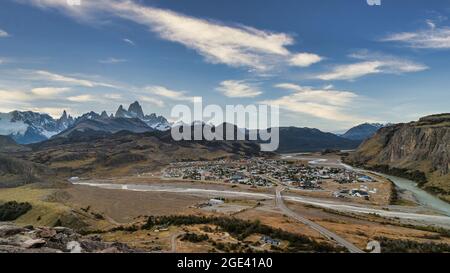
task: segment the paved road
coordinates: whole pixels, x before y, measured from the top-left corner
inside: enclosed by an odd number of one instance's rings
[[[279,209],[285,214],[289,216],[306,225],[315,230],[327,238],[335,241],[339,244],[347,249],[351,253],[364,253],[364,252],[348,241],[334,233],[316,223],[305,218],[291,210],[285,205],[282,197],[281,192],[284,189],[281,187],[277,187],[276,192],[276,203]]]
[[[380,208],[375,208],[333,200],[309,197],[296,195],[297,196],[284,196],[284,200],[301,203],[343,212],[369,214],[376,214],[383,217],[394,218],[399,218],[405,220],[417,221],[423,224],[440,226],[446,228],[450,228],[450,217],[446,216],[414,213],[414,212],[391,210],[388,211]],[[189,188],[165,186],[139,185],[126,184],[127,191],[154,192],[166,192],[182,194],[187,194],[212,197],[222,196],[223,197],[239,197],[257,199],[275,199],[274,194],[264,193],[224,190],[215,190],[199,188]],[[72,184],[96,187],[107,189],[124,190],[123,184],[114,184],[97,181],[91,182],[80,182]]]

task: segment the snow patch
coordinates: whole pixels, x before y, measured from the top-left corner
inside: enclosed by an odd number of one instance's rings
[[[25,123],[22,121],[11,122],[13,116],[9,113],[0,113],[0,135],[24,135],[27,130],[29,126],[29,125]]]

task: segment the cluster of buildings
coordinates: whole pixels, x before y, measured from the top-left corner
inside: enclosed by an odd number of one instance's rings
[[[352,197],[363,198],[367,200],[371,199],[370,198],[370,194],[376,194],[378,190],[374,188],[370,190],[368,186],[362,185],[359,188],[347,189],[340,190],[333,193],[333,196],[337,198],[347,198]]]
[[[321,190],[324,181],[333,181],[340,184],[357,183],[376,182],[373,178],[361,173],[343,168],[330,167],[324,166],[312,166],[301,162],[297,162],[259,158],[253,158],[251,159],[185,162],[172,163],[170,167],[166,169],[163,175],[166,178],[174,178],[190,180],[218,181],[236,184],[243,184],[258,187],[273,187],[277,181],[289,187],[310,190]],[[359,194],[363,196],[363,192],[359,193],[355,191],[355,194]]]
[[[252,169],[251,160],[217,160],[219,161],[186,162],[174,163],[170,165],[170,167],[165,170],[163,176],[165,178],[174,178],[187,180],[208,181],[217,181],[235,184],[240,184],[258,187],[272,187],[274,184],[268,179],[261,176],[262,172]]]
[[[340,184],[357,183],[375,182],[374,179],[364,174],[343,168],[330,167],[324,166],[314,166],[302,164],[289,163],[288,161],[272,161],[267,163],[270,166],[266,169],[266,173],[286,185],[303,189],[316,190],[322,189],[322,183],[326,181],[333,181]]]

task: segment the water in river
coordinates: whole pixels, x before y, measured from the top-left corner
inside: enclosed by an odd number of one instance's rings
[[[450,216],[450,204],[447,203],[427,192],[419,188],[415,182],[410,180],[398,177],[383,174],[379,174],[381,175],[393,181],[393,182],[398,188],[412,192],[419,203],[427,207],[432,208],[438,211],[443,213],[448,216]]]

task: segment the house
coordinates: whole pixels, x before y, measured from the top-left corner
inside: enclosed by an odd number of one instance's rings
[[[270,238],[272,237],[266,236],[262,236],[260,240],[261,240],[262,243],[269,244],[273,246],[278,246],[282,243],[278,240]]]
[[[360,182],[364,182],[362,183],[369,182],[374,182],[373,178],[372,178],[368,176],[364,175],[362,176],[357,179],[359,183]]]
[[[363,190],[357,189],[353,189],[350,191],[350,195],[354,196],[355,197],[365,197],[363,198],[369,197],[369,196],[368,192]]]
[[[79,182],[80,180],[80,178],[78,177],[71,177],[70,179],[69,177],[69,182],[74,183],[75,182]]]
[[[208,203],[210,206],[217,205],[225,204],[224,203],[224,201],[220,199],[210,199]]]

